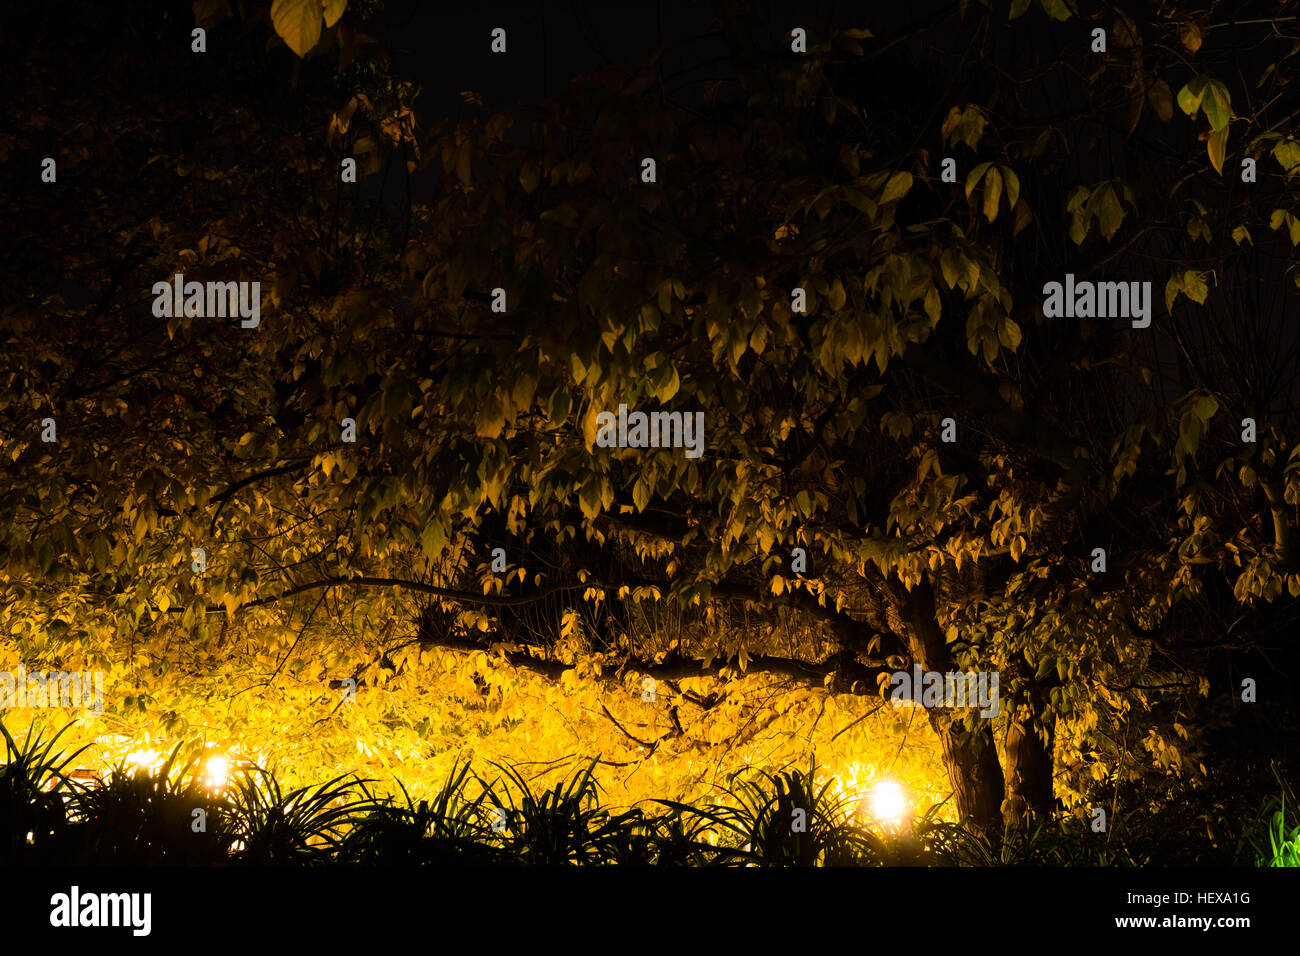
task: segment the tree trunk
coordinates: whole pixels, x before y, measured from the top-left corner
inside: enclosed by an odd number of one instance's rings
[[[931,725],[940,739],[950,781],[953,787],[960,817],[985,837],[996,838],[1001,834],[1004,781],[989,720],[981,721],[971,733],[960,715],[941,708],[930,708],[927,712]],[[934,593],[928,579],[923,577],[922,581],[909,591],[896,580],[891,582],[891,591],[906,627],[912,659],[925,671],[947,673],[955,667],[936,616]]]
[[[1005,743],[1006,761],[1006,795],[1001,808],[1004,823],[1008,828],[1020,826],[1036,817],[1045,819],[1053,810],[1054,722],[1046,706],[1048,686],[1029,679],[1022,685],[1022,689],[1012,700]]]

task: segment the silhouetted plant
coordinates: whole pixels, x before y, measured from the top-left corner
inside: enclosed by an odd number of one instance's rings
[[[470,777],[470,764],[457,762],[450,770],[446,780],[432,801],[413,801],[405,787],[398,781],[406,805],[401,805],[391,798],[372,798],[374,808],[360,819],[345,837],[339,853],[340,861],[362,863],[436,865],[490,864],[503,861],[501,848],[491,843],[492,832],[480,822],[484,793],[471,800],[466,793],[466,784]]]
[[[347,832],[375,806],[375,801],[364,788],[364,782],[349,774],[341,775],[314,787],[301,787],[285,793],[272,771],[256,767],[239,774],[231,790],[225,810],[228,816],[225,824],[235,841],[233,851],[238,861],[255,864],[296,864],[329,862],[341,848]]]
[[[98,786],[78,788],[70,803],[72,822],[61,848],[64,861],[76,863],[130,865],[214,865],[228,862],[232,837],[220,828],[223,801],[203,786],[193,771],[197,757],[180,764],[181,744],[177,745],[160,768],[130,767],[120,763],[113,767]]]
[[[64,771],[86,748],[67,754],[55,750],[58,740],[73,724],[69,724],[47,738],[44,727],[30,726],[21,744],[16,742],[0,721],[0,730],[5,742],[4,765],[0,769],[0,863],[24,862],[48,858],[67,827],[66,797],[75,792],[75,785]]]

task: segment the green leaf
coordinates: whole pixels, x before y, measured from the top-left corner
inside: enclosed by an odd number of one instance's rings
[[[1222,83],[1216,80],[1207,80],[1205,86],[1205,93],[1202,98],[1200,105],[1215,132],[1226,129],[1231,118],[1230,93]]]
[[[323,23],[323,12],[321,0],[274,0],[270,13],[273,28],[296,55],[302,58],[315,46],[321,35]]]
[[[1181,88],[1177,96],[1177,103],[1184,113],[1189,116],[1193,116],[1201,105],[1205,92],[1205,79],[1198,76]]]
[[[1300,166],[1300,141],[1288,138],[1280,141],[1273,147],[1272,154],[1282,167],[1289,175],[1297,171]]]

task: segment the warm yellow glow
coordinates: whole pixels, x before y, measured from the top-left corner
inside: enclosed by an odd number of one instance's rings
[[[868,798],[872,817],[880,823],[893,826],[903,823],[908,813],[908,805],[905,792],[899,784],[890,780],[881,780],[872,790]]]
[[[127,756],[127,762],[141,768],[148,770],[156,769],[160,763],[158,751],[154,749],[140,749],[132,752]]]
[[[215,706],[219,684],[201,685],[203,693],[173,703],[189,712],[191,729],[181,735],[163,719],[171,706],[119,721],[74,763],[86,778],[103,777],[115,766],[156,776],[174,752],[172,775],[215,795],[234,787],[243,766],[273,766],[283,787],[313,786],[348,771],[373,780],[375,791],[402,799],[397,780],[414,796],[430,798],[445,784],[454,763],[472,753],[474,772],[489,773],[493,761],[511,765],[536,759],[538,752],[573,755],[556,763],[535,785],[550,788],[576,774],[585,762],[578,753],[610,753],[615,762],[640,760],[645,754],[607,720],[591,719],[607,703],[616,719],[639,719],[639,690],[627,714],[620,710],[622,697],[598,681],[572,678],[564,685],[485,657],[465,659],[449,652],[427,668],[428,682],[405,678],[385,685],[385,697],[369,702],[361,695],[351,721],[325,720],[339,702],[322,698],[316,682],[286,682],[272,694],[264,689],[232,698],[232,712]],[[905,788],[908,821],[950,794],[940,748],[927,723],[910,727],[889,709],[873,714],[871,702],[858,696],[793,698],[788,712],[748,743],[734,746],[737,731],[748,718],[741,707],[721,722],[700,722],[706,752],[669,740],[634,773],[619,775],[599,766],[595,771],[609,806],[621,809],[658,798],[707,805],[735,771],[759,768],[772,773],[806,769],[815,754],[817,787],[829,783],[836,808],[879,830],[886,826],[873,821],[869,796],[877,783],[892,778]],[[762,674],[733,679],[702,678],[687,688],[694,694],[725,694],[737,704],[779,692]],[[512,687],[511,694],[486,708],[462,702],[480,697],[479,670],[498,687]],[[25,733],[29,725],[11,723],[12,711],[5,723],[12,733]]]
[[[230,762],[225,756],[215,755],[206,760],[206,784],[214,789],[219,789],[225,785],[228,779],[230,771]]]

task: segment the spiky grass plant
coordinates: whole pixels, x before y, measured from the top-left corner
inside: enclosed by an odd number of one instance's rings
[[[67,774],[68,768],[87,747],[68,753],[57,752],[56,745],[71,724],[46,737],[45,727],[30,726],[22,742],[18,744],[0,720],[0,732],[4,739],[4,765],[0,769],[0,862],[9,864],[49,859],[61,841],[68,825],[66,798],[76,792],[77,786]]]
[[[1300,867],[1300,804],[1292,787],[1276,763],[1271,769],[1279,789],[1278,794],[1267,799],[1253,821],[1245,829],[1242,836],[1243,850],[1247,847],[1255,865],[1262,867]],[[1238,855],[1245,855],[1240,849]]]
[[[854,824],[851,801],[836,789],[832,778],[818,785],[816,761],[811,759],[808,771],[788,770],[775,774],[763,771],[733,773],[723,790],[725,801],[700,807],[667,801],[663,804],[679,812],[700,817],[719,835],[718,863],[791,866],[858,865],[873,851],[866,831]]]
[[[594,759],[550,790],[534,793],[527,780],[515,768],[493,763],[503,776],[491,783],[479,779],[485,799],[481,806],[485,822],[504,851],[517,862],[526,865],[563,865],[613,863],[632,855],[638,843],[626,840],[627,832],[644,823],[641,812],[634,809],[615,816],[600,806],[598,786],[592,774],[598,758]]]
[[[194,769],[198,757],[181,760],[183,744],[177,744],[161,767],[154,769],[117,763],[96,787],[79,788],[70,804],[73,823],[68,831],[63,857],[70,862],[86,864],[143,865],[217,865],[227,862],[231,838],[220,826],[223,804],[219,797],[203,787]]]
[[[373,805],[369,813],[360,819],[345,837],[338,858],[344,862],[371,864],[430,865],[482,865],[503,862],[502,849],[493,843],[491,830],[482,824],[484,792],[471,800],[466,791],[471,772],[469,763],[457,763],[452,766],[444,783],[432,800],[415,803],[399,780],[404,805],[391,798],[371,798]]]
[[[325,863],[334,859],[350,830],[378,805],[366,789],[365,782],[351,774],[341,775],[313,787],[304,786],[285,793],[273,772],[262,767],[253,767],[241,772],[230,789],[223,810],[223,829],[233,837],[233,857],[241,863],[276,865]]]

